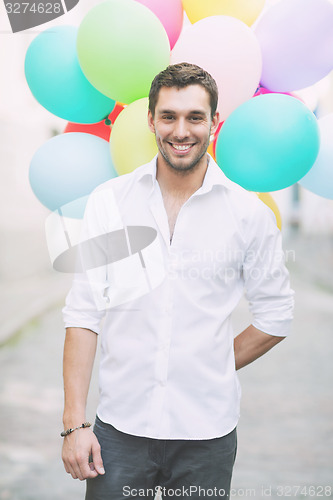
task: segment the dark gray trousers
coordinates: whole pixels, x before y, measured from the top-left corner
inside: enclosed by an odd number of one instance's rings
[[[101,445],[105,471],[105,475],[101,475],[96,478],[87,480],[86,500],[100,500],[153,499],[159,486],[164,500],[179,498],[201,499],[205,497],[216,498],[229,498],[231,477],[236,454],[237,443],[236,428],[229,434],[220,438],[205,440],[160,440],[134,436],[120,432],[110,425],[102,422],[96,417],[94,431]]]

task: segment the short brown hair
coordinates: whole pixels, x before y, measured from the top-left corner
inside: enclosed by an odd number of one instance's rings
[[[216,112],[218,99],[218,90],[216,82],[210,74],[200,67],[196,65],[184,62],[178,64],[170,65],[156,76],[152,82],[149,94],[149,109],[153,117],[154,117],[156,105],[158,98],[159,92],[162,87],[172,87],[183,88],[192,85],[202,85],[208,93],[210,97],[211,114],[212,119]]]

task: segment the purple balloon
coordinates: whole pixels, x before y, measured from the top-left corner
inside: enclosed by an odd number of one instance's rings
[[[258,39],[261,47],[263,59],[263,69],[261,81],[263,86],[273,91],[282,92],[289,92],[310,86],[326,76],[333,68],[333,4],[328,0],[282,0],[270,8],[264,13],[255,30]]]

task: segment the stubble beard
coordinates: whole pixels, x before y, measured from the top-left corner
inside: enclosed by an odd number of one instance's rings
[[[180,174],[187,175],[194,171],[200,162],[202,158],[206,155],[208,147],[210,142],[209,140],[210,136],[209,136],[206,143],[205,147],[203,148],[201,152],[192,162],[187,165],[178,165],[172,162],[172,161],[165,150],[161,148],[158,148],[164,159],[167,164],[174,171]]]

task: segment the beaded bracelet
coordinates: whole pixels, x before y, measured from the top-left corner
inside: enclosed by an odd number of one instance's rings
[[[60,433],[61,437],[65,437],[73,432],[78,429],[91,427],[92,424],[89,422],[84,422],[79,426],[74,428],[70,428]]]

